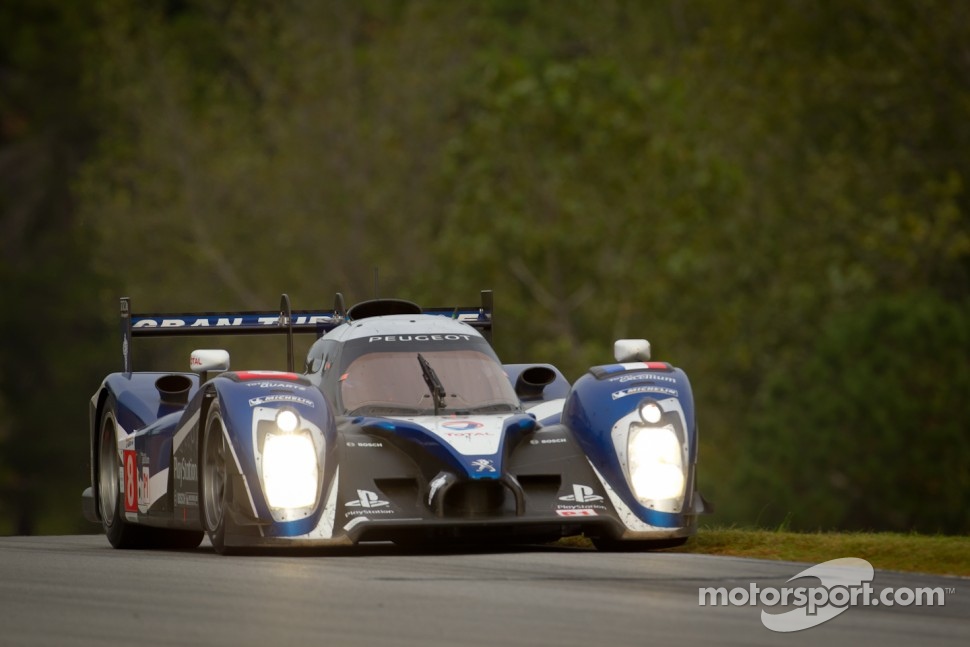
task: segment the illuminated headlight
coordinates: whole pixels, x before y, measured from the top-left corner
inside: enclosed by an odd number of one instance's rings
[[[276,424],[280,431],[286,433],[290,433],[298,428],[300,421],[299,416],[294,411],[287,409],[281,409],[276,416]]]
[[[316,452],[312,441],[307,434],[283,435],[268,434],[265,439],[262,455],[262,469],[264,489],[267,501],[272,508],[285,508],[292,509],[308,507],[315,503],[318,486],[318,469]]]
[[[682,496],[684,492],[685,482],[681,444],[672,428],[633,427],[630,432],[628,449],[629,467],[631,485],[637,498],[642,501],[670,499]]]
[[[659,405],[655,402],[651,401],[643,402],[639,407],[639,415],[643,421],[649,424],[656,424],[661,420],[663,413]]]

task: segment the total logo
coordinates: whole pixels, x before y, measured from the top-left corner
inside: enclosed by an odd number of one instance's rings
[[[559,500],[580,503],[590,503],[602,501],[603,497],[594,493],[593,489],[589,486],[577,484],[573,484],[573,494],[566,495],[559,497]]]
[[[358,498],[359,499],[347,502],[344,504],[349,507],[356,507],[369,509],[385,507],[389,505],[388,501],[380,499],[377,494],[371,491],[363,490],[357,490]]]
[[[478,422],[465,420],[458,421],[449,421],[441,424],[446,429],[456,431],[468,431],[481,428],[483,424]]]

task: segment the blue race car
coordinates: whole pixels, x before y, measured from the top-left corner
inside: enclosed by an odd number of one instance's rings
[[[279,312],[132,314],[129,299],[121,299],[123,371],[108,375],[90,401],[90,484],[81,497],[86,518],[100,523],[115,548],[195,548],[207,534],[216,551],[223,554],[261,548],[321,548],[384,540],[411,546],[445,542],[545,542],[582,533],[603,549],[652,549],[683,544],[696,530],[696,516],[710,509],[696,489],[697,428],[690,384],[684,372],[666,363],[650,361],[647,340],[618,340],[614,347],[616,363],[594,367],[572,384],[551,364],[501,364],[491,346],[492,293],[485,290],[479,307],[423,309],[407,300],[368,300],[347,310],[339,293],[332,310],[293,312],[284,294]],[[130,351],[135,336],[277,334],[287,337],[287,371],[229,370],[230,355],[221,349],[192,351],[189,372],[133,372]],[[294,371],[294,334],[315,333],[302,373]]]

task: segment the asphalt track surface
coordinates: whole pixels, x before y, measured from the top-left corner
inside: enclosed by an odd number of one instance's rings
[[[948,591],[943,607],[853,607],[826,623],[797,633],[781,634],[769,631],[760,622],[760,607],[699,607],[698,587],[779,587],[809,565],[803,564],[673,553],[602,553],[591,550],[550,547],[420,553],[382,545],[319,556],[218,556],[207,545],[190,552],[124,551],[112,550],[103,536],[0,537],[0,645],[406,645],[586,645],[593,646],[726,644],[747,645],[965,645],[970,643],[970,580],[876,571],[873,587],[945,587]]]

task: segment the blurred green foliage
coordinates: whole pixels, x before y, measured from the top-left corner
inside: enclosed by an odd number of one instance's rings
[[[382,293],[436,305],[475,303],[482,287],[496,290],[496,348],[507,362],[550,361],[575,379],[590,365],[610,361],[613,338],[648,337],[657,356],[689,371],[701,423],[701,490],[718,505],[718,522],[820,528],[970,532],[970,439],[970,234],[967,188],[970,172],[970,4],[940,0],[792,0],[788,2],[485,1],[312,3],[169,0],[165,2],[9,0],[0,14],[0,215],[3,225],[0,410],[0,533],[78,530],[78,495],[86,480],[86,402],[101,375],[118,367],[114,317],[122,293],[141,311],[273,308],[284,290],[299,308],[327,306],[338,289],[352,302]],[[148,344],[135,348],[138,365],[183,368],[185,349]],[[236,344],[233,364],[280,367],[281,351]]]

